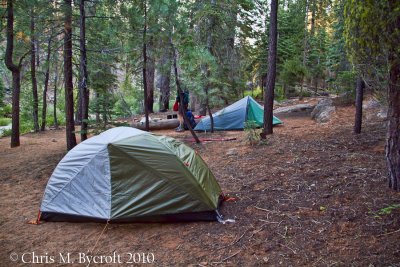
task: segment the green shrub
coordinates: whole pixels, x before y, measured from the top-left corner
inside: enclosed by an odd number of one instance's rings
[[[355,94],[356,82],[357,78],[355,73],[352,71],[343,71],[338,74],[337,78],[338,88],[338,93],[346,94],[349,98],[354,98]]]
[[[7,105],[1,108],[0,109],[0,116],[5,116],[7,114],[12,114],[12,107],[11,105]]]
[[[251,145],[253,146],[254,145],[259,142],[260,142],[261,138],[257,128],[258,126],[255,121],[248,121],[244,123],[244,130],[246,134],[245,137],[245,141]]]
[[[248,90],[244,92],[244,96],[248,96],[249,95],[253,97],[253,98],[257,98],[260,97],[261,99],[261,95],[262,93],[261,88],[257,88],[257,89],[252,90],[254,91]]]
[[[11,118],[0,118],[0,126],[6,126],[10,124],[12,120]]]
[[[274,97],[274,101],[275,100],[280,103],[287,99],[285,95],[284,88],[284,87],[277,84],[275,87]]]
[[[11,136],[12,132],[12,129],[8,129],[1,132],[2,133],[1,136],[3,137],[7,136]]]

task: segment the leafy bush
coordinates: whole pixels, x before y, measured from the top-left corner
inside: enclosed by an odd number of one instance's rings
[[[248,96],[249,95],[253,97],[254,98],[261,98],[261,94],[262,94],[261,88],[256,88],[258,89],[252,90],[254,91],[248,90],[244,92],[244,96]]]
[[[381,215],[385,215],[385,214],[387,215],[392,213],[390,212],[394,209],[400,208],[400,203],[398,204],[394,204],[390,206],[383,208],[382,208],[380,212],[377,212]]]
[[[343,93],[351,98],[353,98],[355,95],[356,81],[356,76],[354,72],[352,71],[343,71],[339,73],[337,77],[337,81],[339,85],[338,87],[338,91],[339,93]]]
[[[245,137],[245,141],[251,145],[253,146],[254,145],[259,142],[260,142],[261,138],[257,128],[258,126],[255,121],[246,121],[244,125]]]
[[[11,105],[7,105],[1,108],[0,109],[0,116],[5,116],[7,114],[12,114],[12,107]]]
[[[6,126],[10,124],[12,119],[10,118],[0,118],[0,126]]]
[[[274,96],[274,100],[275,100],[280,103],[281,102],[282,102],[287,99],[285,94],[284,89],[282,86],[280,86],[277,84],[275,88]]]
[[[8,130],[4,130],[1,132],[1,136],[3,137],[7,136],[11,136],[12,132],[12,129],[6,129]]]

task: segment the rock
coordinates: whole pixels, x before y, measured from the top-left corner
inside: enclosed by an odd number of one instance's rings
[[[12,125],[10,124],[6,126],[1,126],[0,129],[0,138],[6,130],[12,129]]]
[[[281,113],[299,112],[300,111],[311,110],[316,106],[312,104],[299,104],[294,106],[284,107],[278,108],[274,110],[274,114]]]
[[[383,110],[380,110],[376,113],[377,117],[381,118],[382,119],[386,119],[387,117],[387,110],[385,109],[381,109]]]
[[[364,101],[363,104],[363,109],[367,110],[369,109],[378,108],[376,107],[381,107],[383,104],[375,98],[374,97]]]
[[[326,106],[332,106],[333,104],[333,102],[330,98],[326,99],[320,100],[311,113],[311,117],[314,119],[321,113]]]
[[[330,121],[331,120],[331,116],[335,111],[335,107],[333,106],[328,106],[319,114],[320,115],[315,118],[316,122],[321,123],[326,123]]]
[[[232,148],[228,150],[226,154],[229,155],[236,154],[237,152],[237,148]]]
[[[328,98],[329,99],[324,99],[319,101],[317,105],[313,110],[311,113],[311,118],[316,120],[316,122],[321,123],[325,123],[330,121],[331,116],[335,111],[335,107],[333,106],[333,102],[332,100]]]

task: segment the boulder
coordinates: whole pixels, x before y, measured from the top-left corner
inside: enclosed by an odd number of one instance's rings
[[[378,118],[382,119],[386,119],[387,117],[387,109],[383,109],[379,110],[376,114]]]
[[[302,111],[311,110],[316,106],[312,104],[299,104],[297,105],[290,106],[288,107],[284,107],[278,108],[274,110],[274,114],[283,113],[297,112]]]
[[[335,111],[335,107],[333,106],[333,102],[330,98],[326,99],[320,100],[311,113],[311,118],[315,120],[316,122],[321,123],[325,123],[330,121],[331,117],[331,116]]]
[[[368,109],[372,109],[380,107],[384,106],[383,105],[383,103],[378,100],[374,97],[372,97],[368,99],[363,101],[363,109],[368,110]]]

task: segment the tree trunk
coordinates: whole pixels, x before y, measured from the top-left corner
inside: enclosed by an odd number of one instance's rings
[[[47,52],[46,61],[46,68],[45,79],[43,95],[43,101],[42,114],[42,118],[41,131],[45,131],[46,123],[47,103],[47,94],[49,81],[50,71],[50,62],[51,48],[51,44],[53,36],[53,28],[51,28],[51,31],[50,36],[48,42]]]
[[[35,15],[33,9],[31,11],[31,20],[30,27],[31,41],[30,39],[31,45],[31,74],[32,88],[32,92],[33,100],[32,98],[33,116],[34,128],[34,132],[38,132],[39,130],[38,113],[38,101],[39,103],[38,96],[37,86],[36,71],[36,64],[35,43],[36,45],[35,36],[35,26],[34,17]]]
[[[65,13],[64,36],[64,68],[65,90],[65,101],[66,123],[66,132],[67,150],[70,150],[76,146],[76,137],[74,133],[75,129],[74,122],[74,112],[73,89],[73,83],[72,60],[72,0],[64,0],[65,6]]]
[[[96,122],[99,126],[101,122],[100,119],[100,111],[99,107],[98,100],[100,96],[100,95],[96,90],[95,95],[95,102],[97,103],[96,108]]]
[[[355,134],[359,134],[361,133],[362,121],[362,110],[363,98],[364,82],[359,74],[357,78],[356,98],[356,110],[355,117],[354,132]]]
[[[164,51],[164,53],[160,61],[160,90],[161,94],[160,105],[160,112],[165,112],[169,110],[170,87],[171,65],[170,56],[170,52],[168,51]]]
[[[80,9],[80,80],[79,84],[80,100],[81,106],[80,104],[81,115],[80,119],[81,123],[81,141],[87,140],[88,117],[89,95],[87,88],[87,80],[88,76],[87,71],[87,67],[86,44],[86,27],[85,22],[86,18],[85,13],[85,0],[81,0],[79,5]]]
[[[20,67],[14,64],[12,59],[13,55],[13,45],[14,39],[13,26],[14,22],[13,9],[13,0],[7,0],[7,26],[6,30],[7,34],[7,43],[6,48],[5,63],[7,67],[12,73],[13,80],[12,107],[12,125],[11,146],[12,148],[20,145],[19,130],[19,114],[20,108],[19,104],[20,100]]]
[[[154,46],[153,37],[150,37],[150,39],[147,45],[146,49],[147,54],[146,71],[147,94],[147,101],[148,109],[149,113],[154,113],[153,107],[154,105],[154,89],[155,71],[154,50]]]
[[[272,0],[271,3],[270,29],[269,45],[268,60],[268,68],[266,86],[264,106],[264,113],[263,130],[261,134],[261,138],[265,139],[267,134],[273,134],[273,110],[274,92],[276,73],[276,65],[277,43],[277,20],[278,0]]]
[[[210,123],[211,131],[209,132],[213,133],[214,131],[214,122],[211,110],[210,105],[207,105],[207,107],[210,119]]]
[[[75,108],[74,106],[75,114],[75,119],[74,123],[77,124],[81,124],[82,113],[81,106],[82,108],[81,97],[81,93],[78,89],[78,94],[76,100],[77,102]]]
[[[184,94],[182,90],[181,89],[178,75],[176,57],[175,48],[173,42],[172,36],[172,32],[170,32],[170,43],[172,51],[173,59],[174,72],[175,76],[175,80],[177,88],[180,98],[179,111],[182,115],[185,123],[192,135],[196,142],[196,143],[200,143],[200,142],[189,121],[184,110],[184,103],[183,105],[184,99]]]
[[[305,21],[304,34],[303,51],[303,55],[302,66],[306,68],[307,49],[307,37],[308,19],[308,13],[307,6],[307,2],[306,0],[305,7]],[[299,98],[299,100],[302,100],[303,98],[303,79],[301,82],[301,88]]]
[[[198,112],[199,116],[206,116],[207,112],[207,110],[206,101],[203,99],[201,99],[199,107],[199,111]]]
[[[143,41],[143,77],[144,97],[144,102],[145,122],[145,130],[149,132],[149,116],[148,101],[147,80],[147,70],[146,72],[147,66],[147,60],[146,41],[147,21],[147,1],[145,0],[143,4],[144,4],[144,17],[145,23],[144,21]]]
[[[317,96],[318,88],[318,78],[314,78],[314,92],[315,96]]]
[[[192,93],[190,101],[190,109],[193,113],[196,109],[196,105],[198,97],[197,95],[193,95]]]
[[[388,174],[388,184],[391,189],[398,191],[400,191],[400,107],[400,63],[398,59],[393,51],[389,55],[389,61],[390,65],[388,82],[388,106],[386,142],[386,163]]]
[[[311,27],[310,32],[311,38],[313,38],[315,31],[315,15],[317,10],[317,6],[316,1],[318,0],[310,0],[312,1],[311,20]]]
[[[53,116],[54,114],[54,121],[55,127],[58,131],[59,128],[57,116],[57,90],[58,76],[58,72],[57,63],[55,63],[56,67],[55,71],[54,84],[54,111]],[[57,56],[54,57],[57,58]]]
[[[206,84],[204,88],[206,100],[205,98],[205,105],[209,113],[211,125],[211,133],[215,132],[213,128],[214,124],[213,117],[211,111],[209,101],[209,94],[208,90],[211,84],[209,80],[210,75],[210,71],[205,65],[204,69],[205,67],[204,73],[206,73]],[[215,16],[211,14],[209,21],[209,29],[207,37],[207,42],[206,44],[208,52],[209,50],[210,55],[214,57],[214,54],[212,48],[212,36],[214,29]],[[215,4],[214,0],[211,0],[211,5],[214,10]]]
[[[302,100],[303,98],[303,82],[302,80],[301,85],[299,97],[299,100]]]
[[[288,86],[285,82],[283,85],[284,91],[284,95],[287,99],[289,97],[289,93]]]

